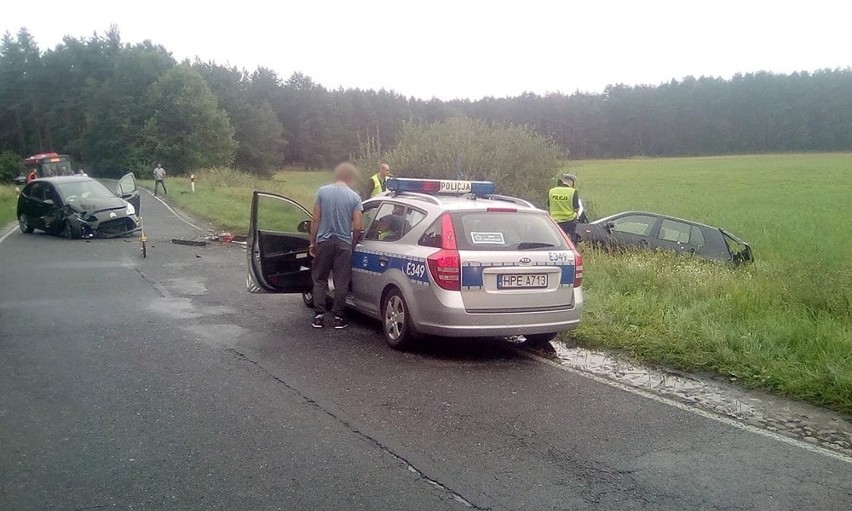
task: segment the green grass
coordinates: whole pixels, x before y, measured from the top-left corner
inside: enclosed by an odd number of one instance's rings
[[[594,217],[632,209],[671,214],[723,227],[752,244],[758,262],[742,269],[664,254],[611,255],[584,249],[586,305],[583,326],[566,337],[585,346],[621,350],[642,361],[667,365],[689,371],[716,373],[752,385],[852,413],[852,230],[849,226],[852,209],[852,154],[798,154],[691,158],[611,160],[574,162],[566,166],[578,175],[580,193]],[[170,200],[187,211],[240,234],[247,229],[251,190],[260,189],[290,196],[310,208],[316,188],[329,181],[329,173],[286,171],[264,181],[222,170],[198,173],[196,194],[189,193],[188,179],[169,179]]]
[[[6,225],[15,220],[16,214],[17,197],[14,185],[0,185],[0,229],[4,229]]]
[[[579,162],[570,166],[578,175],[580,193],[596,217],[630,209],[647,210],[689,218],[726,228],[751,244],[758,260],[753,266],[737,269],[664,254],[632,254],[619,256],[585,251],[586,305],[583,324],[571,337],[584,346],[622,349],[642,361],[666,364],[689,371],[710,371],[795,397],[852,413],[852,239],[849,225],[852,209],[852,154],[809,154],[670,159],[649,159]]]
[[[168,200],[188,212],[211,222],[219,228],[224,229],[236,234],[245,234],[248,228],[252,191],[259,190],[276,193],[292,198],[310,211],[317,188],[331,181],[331,174],[327,172],[287,171],[275,174],[272,179],[261,180],[248,175],[231,171],[227,169],[213,169],[196,173],[196,192],[192,194],[189,180],[184,177],[167,178],[166,184],[169,191]],[[153,181],[142,179],[141,183],[148,189],[153,190]]]

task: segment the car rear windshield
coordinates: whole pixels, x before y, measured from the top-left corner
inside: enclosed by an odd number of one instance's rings
[[[525,212],[468,212],[452,214],[458,249],[463,250],[490,251],[559,250],[569,249],[557,226],[544,214]]]

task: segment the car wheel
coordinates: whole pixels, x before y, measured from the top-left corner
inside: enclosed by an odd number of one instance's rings
[[[61,233],[62,236],[71,239],[78,239],[82,238],[82,226],[78,223],[66,220],[64,224],[63,229]]]
[[[34,226],[30,225],[28,219],[23,213],[18,216],[19,224],[20,231],[28,234],[34,232]]]
[[[524,343],[525,346],[535,347],[536,346],[540,346],[550,342],[557,337],[558,333],[554,332],[553,333],[535,334],[525,335],[526,340]]]
[[[410,311],[404,298],[400,290],[393,288],[385,296],[382,302],[381,314],[383,330],[387,343],[392,349],[403,350],[411,348],[415,341],[416,333],[411,323]]]

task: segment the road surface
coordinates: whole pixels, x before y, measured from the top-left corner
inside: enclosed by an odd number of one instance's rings
[[[239,246],[190,247],[170,244],[171,237],[193,238],[201,233],[145,194],[142,209],[150,242],[149,257],[142,260],[136,239],[72,241],[39,234],[11,233],[0,246],[0,510],[154,509],[495,509],[848,509],[852,500],[852,463],[759,435],[532,360],[501,341],[435,341],[416,353],[398,353],[387,348],[375,324],[361,318],[346,331],[312,330],[310,316],[297,296],[251,295],[245,292],[245,253]]]

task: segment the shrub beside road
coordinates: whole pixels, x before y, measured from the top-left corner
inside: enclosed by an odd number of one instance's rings
[[[16,219],[16,211],[17,197],[14,185],[0,185],[0,230]]]
[[[849,154],[807,154],[658,159],[605,160],[570,163],[567,167],[578,173],[580,194],[596,218],[628,209],[642,209],[679,216],[723,227],[751,243],[758,262],[739,269],[663,254],[609,255],[584,248],[587,300],[583,326],[566,340],[588,346],[620,349],[645,362],[666,364],[687,371],[710,372],[846,412],[852,412],[852,240],[848,235],[848,198],[852,193]],[[296,171],[279,172],[270,180],[260,180],[238,173],[221,169],[197,174],[197,193],[191,194],[187,178],[169,179],[170,201],[219,227],[243,234],[246,230],[252,189],[261,189],[288,195],[310,208],[316,187],[328,181],[328,173]]]

